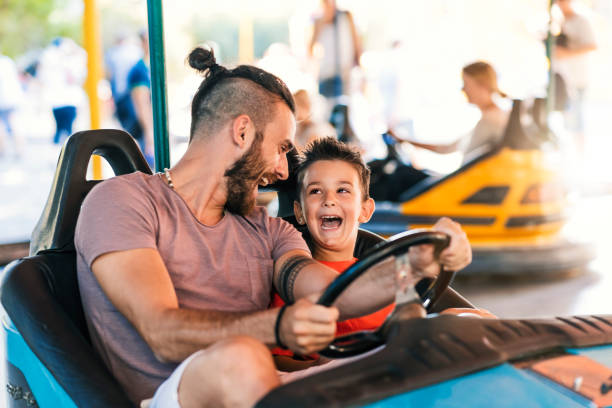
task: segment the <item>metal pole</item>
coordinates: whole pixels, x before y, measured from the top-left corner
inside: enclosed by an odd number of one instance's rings
[[[101,124],[100,113],[100,100],[98,94],[98,86],[101,75],[101,50],[99,30],[99,18],[95,0],[85,0],[83,18],[84,44],[87,54],[87,77],[85,85],[85,89],[88,96],[90,115],[90,129],[99,129]],[[102,170],[101,159],[98,155],[93,155],[92,167],[93,173],[93,179],[97,180],[102,179]]]
[[[155,163],[156,171],[162,171],[170,166],[169,139],[167,116],[167,96],[163,28],[163,14],[161,0],[147,0],[148,16],[149,47],[150,51],[151,81],[151,89],[154,127]]]
[[[554,3],[554,0],[549,0],[548,9],[548,15],[549,19],[547,36],[546,41],[546,54],[549,67],[548,72],[547,100],[546,107],[546,115],[547,121],[554,107],[555,97],[555,89],[554,66],[554,54],[553,49],[554,45],[553,22],[552,7]]]

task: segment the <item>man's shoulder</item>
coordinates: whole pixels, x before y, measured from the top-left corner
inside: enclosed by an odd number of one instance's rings
[[[275,217],[271,217],[268,213],[267,209],[262,206],[255,206],[253,210],[248,214],[243,216],[235,215],[235,217],[242,218],[246,220],[250,223],[260,225],[266,225],[270,223]]]
[[[265,206],[256,206],[248,215],[242,216],[235,216],[243,219],[250,224],[255,226],[256,229],[261,230],[269,231],[276,230],[285,225],[291,225],[280,217],[270,216]]]
[[[152,176],[141,172],[135,172],[133,173],[117,176],[105,180],[97,184],[86,197],[83,205],[100,200],[111,198],[113,202],[120,200],[124,197],[129,196],[146,194],[148,191],[152,191]],[[108,204],[108,201],[101,201],[105,204]]]

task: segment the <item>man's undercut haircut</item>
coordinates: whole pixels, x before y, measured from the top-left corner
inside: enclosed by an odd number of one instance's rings
[[[308,265],[317,263],[318,262],[307,256],[301,255],[295,255],[286,260],[282,266],[277,276],[275,283],[276,290],[283,301],[288,304],[292,304],[295,302],[294,289],[295,282],[302,269]]]
[[[296,171],[297,179],[298,195],[302,191],[305,172],[310,165],[318,161],[325,160],[338,160],[343,161],[353,166],[359,174],[360,183],[364,201],[369,198],[370,170],[357,149],[342,142],[333,137],[325,137],[314,140],[307,145],[301,153],[298,166]]]
[[[215,133],[232,120],[242,114],[248,115],[253,122],[256,129],[263,132],[266,124],[270,122],[276,113],[276,103],[284,102],[291,111],[295,114],[295,104],[291,93],[283,81],[274,75],[254,66],[242,65],[229,69],[216,63],[213,51],[198,46],[188,55],[188,62],[190,66],[198,71],[204,78],[192,100],[190,142],[199,136]]]

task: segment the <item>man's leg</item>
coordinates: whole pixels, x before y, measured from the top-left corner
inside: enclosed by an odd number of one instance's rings
[[[187,364],[182,373],[178,387],[178,401],[181,408],[222,407],[248,407],[252,406],[269,391],[280,384],[270,352],[262,343],[252,338],[244,336],[220,342],[194,355]],[[172,383],[172,377],[158,388],[152,407],[171,405],[165,397],[175,392],[172,385],[169,389],[162,389]]]

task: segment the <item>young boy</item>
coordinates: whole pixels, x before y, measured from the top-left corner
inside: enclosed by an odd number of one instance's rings
[[[358,151],[340,142],[334,138],[328,137],[312,141],[302,153],[300,164],[297,169],[297,181],[298,201],[294,201],[294,213],[299,224],[307,226],[311,239],[310,245],[313,258],[341,273],[358,260],[353,255],[360,224],[369,221],[375,209],[374,201],[369,195],[370,171]],[[392,304],[368,315],[338,322],[336,336],[364,330],[376,330],[394,309]],[[273,349],[278,369],[289,371],[307,367],[312,361],[303,363],[291,361],[292,352],[280,349]],[[484,310],[460,309],[447,309],[444,313],[460,314],[467,313],[483,317],[495,317]],[[275,293],[271,307],[278,307],[284,304],[281,298]],[[448,219],[442,219],[437,225],[454,223]]]
[[[359,152],[333,138],[329,137],[315,140],[307,146],[297,171],[298,201],[294,201],[294,213],[298,223],[307,226],[312,240],[311,247],[313,258],[341,273],[358,260],[353,255],[360,223],[368,222],[375,208],[374,200],[369,197],[369,186],[370,172]],[[370,315],[343,321],[337,323],[337,336],[363,330],[373,330],[379,327],[395,306],[390,305]],[[284,304],[280,297],[275,293],[271,307],[278,307]],[[272,354],[290,356],[294,354],[286,350],[275,349]],[[277,363],[284,366],[282,358],[277,358]]]

